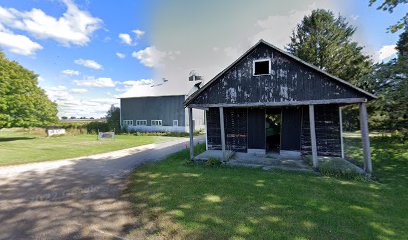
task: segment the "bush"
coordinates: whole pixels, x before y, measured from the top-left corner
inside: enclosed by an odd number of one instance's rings
[[[90,122],[86,125],[87,133],[90,134],[97,134],[99,130],[99,132],[106,132],[110,131],[109,125],[105,122],[101,122],[93,121],[95,122]]]

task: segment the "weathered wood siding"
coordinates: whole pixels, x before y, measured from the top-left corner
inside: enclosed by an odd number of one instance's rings
[[[341,156],[341,148],[339,114],[338,105],[316,105],[315,108],[315,125],[318,155],[323,156]],[[311,154],[310,126],[309,121],[309,112],[308,107],[303,107],[302,127],[301,142],[301,148],[302,154]]]
[[[363,94],[339,82],[335,82],[327,76],[286,56],[264,44],[260,44],[232,68],[222,75],[190,103],[193,104],[225,104],[281,102],[334,99],[355,98],[366,98]],[[271,75],[253,76],[253,60],[271,58]]]
[[[248,139],[247,132],[247,112],[248,112],[246,108],[224,108],[224,121],[226,144],[226,150],[232,150],[238,152],[247,152],[247,143]],[[220,127],[219,108],[210,108],[207,112],[207,142],[209,150],[221,150],[221,138]]]

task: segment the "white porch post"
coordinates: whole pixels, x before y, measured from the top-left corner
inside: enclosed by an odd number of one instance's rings
[[[226,148],[225,143],[225,137],[224,120],[224,114],[223,107],[219,107],[220,121],[221,140],[222,150],[223,159],[221,160],[225,161],[225,152]]]
[[[364,171],[369,174],[373,173],[372,172],[372,166],[370,148],[369,138],[368,125],[368,119],[366,105],[363,101],[363,103],[360,103],[359,107],[360,113],[360,126],[362,139],[364,158]]]
[[[193,134],[194,130],[193,127],[193,123],[192,108],[189,107],[188,109],[189,121],[189,129],[190,145],[190,160],[193,160],[194,156],[194,149]]]
[[[315,122],[315,118],[314,109],[314,105],[309,105],[309,113],[310,131],[311,141],[312,153],[313,167],[316,168],[318,167],[319,163],[318,164],[317,147],[316,141]]]
[[[344,151],[344,147],[343,132],[343,128],[342,124],[343,126],[342,115],[342,110],[340,105],[339,108],[339,121],[340,131],[340,135],[341,151],[341,158],[343,159],[345,158]]]

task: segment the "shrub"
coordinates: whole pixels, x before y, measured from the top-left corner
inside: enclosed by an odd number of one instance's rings
[[[90,122],[86,125],[87,133],[91,134],[95,134],[99,132],[106,132],[110,131],[109,125],[105,122],[99,122],[93,121],[95,122]]]

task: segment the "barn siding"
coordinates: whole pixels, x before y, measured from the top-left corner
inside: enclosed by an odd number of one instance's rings
[[[315,108],[315,127],[317,143],[317,147],[318,155],[323,156],[341,156],[340,126],[339,119],[339,114],[338,105],[316,105]],[[309,112],[308,107],[304,107],[303,110],[302,124],[301,147],[302,154],[311,154],[310,126],[309,121]]]
[[[365,96],[353,89],[341,83],[333,81],[328,76],[298,62],[264,44],[261,44],[229,70],[219,77],[220,78],[198,95],[190,104],[225,104],[282,102],[293,101],[323,100],[328,99],[361,98]],[[253,60],[271,57],[271,75],[253,76]]]
[[[224,124],[225,128],[226,148],[228,150],[232,150],[238,152],[247,152],[247,108],[224,108]],[[219,108],[210,108],[207,112],[207,142],[209,150],[221,150],[220,120],[219,115]]]

